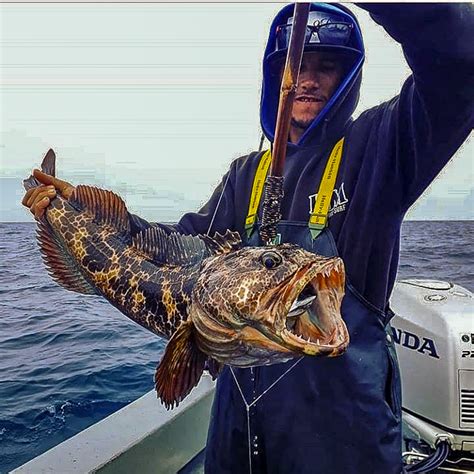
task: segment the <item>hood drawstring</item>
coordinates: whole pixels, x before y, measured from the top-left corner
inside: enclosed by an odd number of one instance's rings
[[[324,143],[326,138],[327,130],[329,122],[329,118],[325,117],[327,118],[324,118],[321,133],[321,142]]]
[[[261,134],[260,141],[258,149],[259,152],[262,151],[264,142],[265,140],[265,136],[263,132]]]

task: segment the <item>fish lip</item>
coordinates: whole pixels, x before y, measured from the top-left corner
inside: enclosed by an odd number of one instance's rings
[[[283,287],[283,307],[277,312],[278,316],[275,320],[273,328],[261,323],[259,329],[267,338],[294,352],[306,355],[317,355],[336,356],[345,351],[349,342],[349,333],[340,313],[340,305],[344,292],[344,283],[345,277],[343,260],[339,258],[333,258],[323,263],[319,262],[312,262],[295,273]],[[336,270],[336,275],[340,277],[337,286],[329,287],[331,291],[338,293],[339,308],[331,308],[337,310],[335,329],[330,336],[322,341],[315,341],[300,336],[286,328],[286,322],[291,307],[305,288],[319,275],[323,278],[330,278],[332,270]]]

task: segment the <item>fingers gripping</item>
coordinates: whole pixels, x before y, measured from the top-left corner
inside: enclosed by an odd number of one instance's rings
[[[57,190],[66,198],[70,197],[74,188],[70,183],[44,173],[37,169],[33,170],[33,174],[36,179],[42,183],[46,185],[51,185]]]
[[[67,199],[72,195],[74,188],[71,184],[65,181],[58,179],[39,170],[33,170],[33,175],[42,185],[27,191],[22,201],[23,206],[29,207],[31,213],[38,219],[43,216],[45,210],[58,192]]]
[[[25,195],[22,201],[22,204],[27,207],[29,207],[31,213],[35,215],[36,218],[40,218],[44,213],[50,202],[56,195],[56,191],[53,185],[47,186],[40,186],[36,188],[29,190]]]
[[[50,149],[44,158],[41,166],[44,171],[38,169],[34,169],[32,175],[28,179],[24,180],[24,186],[27,191],[22,200],[22,204],[30,209],[31,213],[38,219],[44,214],[45,210],[50,204],[51,200],[59,194],[66,199],[70,198],[75,188],[69,183],[55,177],[55,156],[54,151]]]

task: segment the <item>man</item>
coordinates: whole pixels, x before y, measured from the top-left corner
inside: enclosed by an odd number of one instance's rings
[[[305,358],[295,365],[293,361],[268,367],[234,370],[225,368],[218,380],[206,451],[206,472],[390,474],[401,472],[400,381],[389,323],[392,314],[387,306],[397,271],[400,228],[404,215],[467,137],[474,123],[474,13],[471,4],[361,4],[402,46],[412,72],[396,98],[364,112],[357,120],[350,119],[358,100],[364,51],[361,33],[355,16],[340,4],[312,4],[307,28],[304,58],[293,111],[284,175],[283,220],[277,228],[282,240],[297,243],[309,250],[327,255],[341,255],[346,265],[347,281],[342,310],[352,340],[346,354],[334,359]],[[249,205],[257,168],[262,162],[263,153],[256,152],[235,161],[207,204],[197,213],[186,214],[171,230],[193,234],[237,229],[247,245],[259,245],[258,222]],[[263,63],[263,82],[261,106],[261,126],[267,138],[273,142],[282,65],[291,32],[293,5],[285,6],[273,21]],[[27,194],[23,201],[38,218],[57,189],[67,196],[73,186],[35,172],[42,182],[52,185]],[[317,196],[330,156],[339,167],[330,212],[316,213]],[[150,224],[133,215],[130,219],[136,232]]]

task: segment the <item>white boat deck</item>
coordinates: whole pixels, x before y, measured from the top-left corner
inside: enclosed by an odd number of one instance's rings
[[[152,391],[106,418],[23,465],[11,472],[17,474],[58,473],[62,474],[85,473],[118,474],[145,473],[196,473],[203,472],[202,463],[204,457],[201,453],[205,446],[210,413],[214,392],[214,383],[209,376],[204,375],[199,384],[185,400],[174,410],[167,411],[156,398],[156,393]]]

